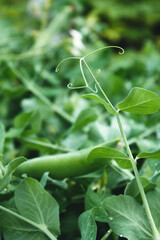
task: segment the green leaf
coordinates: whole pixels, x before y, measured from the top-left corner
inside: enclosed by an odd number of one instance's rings
[[[40,112],[37,108],[36,110],[24,113],[19,114],[14,120],[14,127],[17,129],[21,129],[23,133],[24,129],[26,131],[22,134],[29,135],[35,133],[40,129],[41,123],[41,117]],[[26,127],[29,127],[29,130],[28,128]],[[27,128],[27,131],[26,129]]]
[[[35,240],[45,240],[49,239],[43,234],[45,233],[40,232],[39,229],[36,228],[30,224],[25,222],[11,214],[13,212],[14,214],[15,210],[16,209],[9,210],[9,213],[7,208],[5,212],[5,207],[2,211],[2,209],[0,209],[0,227],[4,229],[3,230],[5,240],[26,240],[30,239],[31,240],[37,239]]]
[[[30,120],[33,113],[33,111],[29,111],[31,112],[22,113],[17,116],[14,120],[14,124],[15,128],[21,128],[25,127],[26,123],[27,125]]]
[[[72,131],[76,131],[83,128],[84,127],[90,123],[95,121],[98,117],[98,115],[95,111],[95,110],[91,108],[89,110],[88,108],[83,110],[82,110],[78,116],[72,128]]]
[[[103,204],[104,208],[108,214],[108,222],[112,230],[118,235],[122,237],[122,236],[130,240],[153,240],[153,237],[151,231],[150,226],[146,217],[145,211],[141,205],[133,198],[129,196],[120,195],[118,196],[113,196],[108,198],[104,200]]]
[[[141,88],[135,87],[130,91],[128,95],[124,101],[118,104],[118,107],[120,111],[124,111],[136,114],[151,114],[157,112],[160,108],[160,97],[156,94],[152,92]]]
[[[132,168],[132,166],[128,156],[121,152],[115,149],[114,149],[107,147],[97,147],[99,148],[95,148],[89,153],[88,157],[88,161],[92,162],[95,159],[113,159],[117,162],[119,166],[126,169],[131,168]]]
[[[141,203],[141,198],[139,190],[136,179],[135,178],[130,182],[128,183],[125,189],[125,195],[129,195],[135,198],[137,198],[135,199]],[[146,193],[152,190],[156,187],[156,184],[150,182],[147,178],[141,177],[140,180],[141,178],[141,182],[143,186],[143,188],[145,192]]]
[[[97,228],[96,221],[100,222],[107,223],[107,214],[103,208],[102,206],[98,207],[93,207],[92,209],[88,210],[81,214],[78,220],[78,222],[80,230],[82,236],[81,240],[84,239],[84,240],[87,239],[89,240],[94,239],[92,240],[96,239],[97,232]]]
[[[86,193],[85,198],[85,209],[88,210],[92,209],[94,207],[102,207],[102,202],[105,198],[109,196],[109,194],[107,193],[99,194],[93,191],[91,187],[89,187]]]
[[[31,227],[24,230],[24,225],[22,224],[17,228],[15,225],[12,230],[6,230],[6,229],[2,232],[4,232],[4,236],[5,240],[30,240],[28,239],[33,240],[48,240],[48,236],[47,238],[43,233],[39,232],[34,229],[31,228]]]
[[[103,223],[107,223],[108,221],[107,215],[108,216],[106,212],[103,207],[95,207],[92,209],[92,213],[94,216],[95,221],[102,222]]]
[[[7,139],[8,138],[12,138],[19,137],[19,135],[21,135],[24,129],[22,128],[10,128],[8,132],[6,134]]]
[[[4,143],[5,139],[5,130],[4,126],[0,121],[0,152],[4,151],[3,150]]]
[[[5,168],[5,174],[1,180],[0,178],[0,191],[2,191],[9,183],[11,179],[12,174],[20,164],[27,160],[27,159],[23,157],[18,157],[20,158],[17,158],[11,161]]]
[[[42,176],[40,180],[40,183],[43,188],[45,188],[46,185],[48,180],[49,172],[45,172]]]
[[[147,193],[146,197],[147,197],[148,202],[151,212],[152,215],[155,222],[157,228],[160,233],[160,217],[159,219],[160,213],[160,188],[158,188],[154,190],[148,193]]]
[[[84,95],[81,97],[93,99],[97,101],[103,105],[104,105],[104,106],[109,113],[115,115],[116,114],[116,110],[115,112],[110,105],[104,100],[97,95],[95,94],[88,94]]]
[[[160,160],[160,150],[158,150],[158,151],[150,153],[146,152],[143,152],[137,155],[136,158],[136,159],[147,158],[155,159]]]
[[[95,222],[94,218],[92,214],[92,210],[89,210],[81,214],[78,220],[78,224],[80,229],[81,235],[81,240],[96,240],[97,230],[97,226]]]
[[[38,224],[41,224],[47,227],[54,236],[58,236],[60,234],[59,223],[59,208],[57,203],[55,199],[46,191],[43,188],[39,183],[39,182],[34,179],[30,178],[27,178],[21,182],[17,188],[15,192],[15,203],[18,210],[22,216]]]

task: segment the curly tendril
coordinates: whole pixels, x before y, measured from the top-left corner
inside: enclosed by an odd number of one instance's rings
[[[74,86],[72,85],[74,84],[71,83],[67,84],[67,87],[70,89],[80,89],[88,87],[84,85],[85,86]]]
[[[80,60],[82,58],[78,57],[69,57],[67,58],[66,58],[61,61],[60,62],[57,66],[55,70],[55,72],[58,72],[61,64],[66,61],[69,60],[76,59]]]
[[[116,48],[122,50],[118,53],[120,54],[124,54],[124,52],[125,52],[123,48],[118,46],[105,46],[107,47],[103,47],[95,50],[84,56],[83,59],[99,51],[110,48]]]
[[[85,58],[86,58],[91,55],[99,51],[110,48],[116,48],[122,50],[118,53],[120,54],[124,54],[124,52],[125,52],[123,48],[118,46],[105,46],[107,47],[103,47],[95,50],[91,52],[83,57],[69,57],[62,60],[57,66],[55,70],[55,72],[58,72],[59,70],[60,65],[64,62],[68,60],[70,60],[74,59],[79,60],[80,68],[81,73],[84,81],[85,85],[81,86],[74,86],[72,85],[74,84],[70,83],[66,86],[70,89],[80,89],[87,88],[91,90],[92,92],[96,93],[98,92],[97,85],[99,86],[99,82],[96,79],[94,75],[88,65],[86,61],[85,62]],[[92,89],[89,85],[85,76],[83,69],[82,62],[84,63],[88,70],[95,82],[95,89]]]

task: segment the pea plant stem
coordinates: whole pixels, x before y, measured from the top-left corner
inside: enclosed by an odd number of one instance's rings
[[[110,228],[104,236],[103,236],[101,240],[105,240],[109,237],[112,232],[112,230]]]
[[[118,111],[116,116],[119,128],[124,142],[126,148],[131,162],[132,164],[133,169],[137,183],[141,196],[146,212],[150,225],[152,229],[153,235],[155,240],[160,240],[160,235],[156,227],[155,223],[151,214],[151,213],[147,200],[142,184],[140,178],[136,164],[136,163],[135,159],[134,159],[130,148],[124,131],[123,128],[119,115],[119,113]]]
[[[101,92],[102,93],[106,100],[114,111],[116,111],[112,104],[106,95],[104,91],[99,83],[92,72],[88,65],[84,59],[83,57],[83,60],[88,70],[93,78],[95,82],[99,88]]]
[[[133,156],[128,142],[120,119],[119,112],[120,111],[116,110],[110,101],[99,83],[95,77],[87,63],[83,57],[82,59],[91,75],[93,78],[96,84],[100,90],[102,94],[108,103],[115,113],[115,114],[120,131],[126,148],[128,154],[130,159],[135,176],[140,193],[143,203],[148,219],[149,222],[151,227],[154,239],[155,240],[160,240],[160,235],[157,229],[151,213],[146,196],[142,185],[138,171],[136,164],[136,161]]]

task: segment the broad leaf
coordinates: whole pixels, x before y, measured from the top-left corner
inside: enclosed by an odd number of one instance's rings
[[[46,225],[48,229],[56,236],[60,234],[59,225],[59,208],[57,203],[55,199],[46,191],[43,188],[39,183],[39,182],[34,179],[30,178],[27,178],[20,183],[15,192],[15,203],[17,208],[21,215],[38,224]]]
[[[129,196],[120,195],[118,196],[113,196],[108,198],[104,200],[103,205],[105,209],[108,214],[108,222],[112,230],[118,235],[122,237],[122,236],[130,240],[153,240],[152,232],[151,231],[150,226],[146,217],[145,211],[141,205],[133,198]]]
[[[103,105],[104,105],[104,106],[109,113],[115,115],[116,113],[117,112],[113,110],[115,109],[112,109],[110,105],[105,101],[97,95],[95,94],[88,94],[84,95],[81,97],[93,99],[97,101]]]
[[[146,152],[143,152],[137,155],[136,158],[136,159],[147,158],[155,159],[160,160],[160,150],[158,150],[158,151],[150,153]]]
[[[4,210],[0,209],[0,227],[3,228],[3,232],[4,234],[5,240],[27,240],[45,240],[49,239],[43,234],[45,233],[40,232],[39,229],[36,228],[30,224],[25,222],[25,221],[20,220],[19,218],[13,215],[12,216],[12,211],[14,214],[15,210],[14,209],[7,211],[9,210],[4,208],[2,209]]]
[[[118,107],[120,111],[124,111],[136,114],[151,114],[157,112],[160,108],[160,97],[156,94],[152,92],[141,88],[135,87],[129,93],[129,94],[124,101],[118,104]]]
[[[12,174],[20,164],[27,160],[27,159],[23,157],[18,157],[20,158],[17,158],[11,161],[5,168],[5,174],[1,180],[0,178],[0,191],[2,191],[9,183],[11,179]]]
[[[135,198],[140,202],[141,202],[141,198],[139,190],[136,179],[135,178],[130,182],[128,183],[125,189],[125,195],[129,195]],[[152,190],[156,187],[156,184],[150,182],[147,178],[141,177],[141,182],[143,186],[143,188],[145,192],[146,193]]]
[[[154,220],[157,228],[160,233],[160,216],[159,218],[160,214],[160,188],[158,188],[148,193],[147,194],[147,198],[150,209]]]
[[[131,168],[132,168],[132,166],[128,156],[121,152],[115,149],[114,149],[107,147],[97,147],[99,148],[95,148],[89,153],[88,157],[88,161],[91,162],[95,159],[113,159],[117,162],[119,166],[126,169]]]

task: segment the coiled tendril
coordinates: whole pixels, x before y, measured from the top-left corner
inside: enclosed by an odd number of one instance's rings
[[[55,70],[55,72],[58,72],[59,70],[60,65],[64,62],[68,60],[70,60],[74,59],[79,60],[80,68],[81,73],[84,81],[85,85],[81,86],[74,86],[72,85],[74,84],[70,83],[66,86],[70,89],[78,89],[89,88],[92,92],[96,93],[98,92],[97,85],[99,85],[99,83],[92,72],[87,63],[84,59],[91,55],[95,53],[96,52],[109,48],[116,48],[122,50],[118,53],[121,54],[125,53],[124,52],[124,49],[122,47],[116,46],[105,46],[107,47],[103,47],[95,50],[86,55],[85,56],[80,58],[81,57],[69,57],[62,60],[57,66]],[[82,61],[83,61],[95,82],[95,89],[92,89],[89,85],[87,81],[83,70]]]

